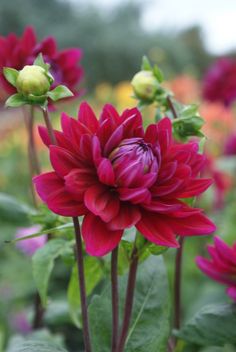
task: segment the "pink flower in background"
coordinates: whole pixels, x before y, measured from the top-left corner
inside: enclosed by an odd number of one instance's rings
[[[32,256],[35,252],[35,251],[44,246],[45,242],[46,244],[47,236],[45,235],[44,235],[32,238],[23,240],[16,243],[16,245],[21,251],[27,255]],[[24,228],[19,228],[16,233],[15,238],[19,238],[31,235],[40,231],[41,230],[41,226],[39,225],[35,225],[35,226]]]
[[[231,156],[236,155],[236,133],[234,134],[233,134],[229,136],[228,137],[225,143],[224,150],[224,155]]]
[[[236,60],[228,58],[222,58],[217,61],[211,66],[204,79],[203,84],[203,97],[207,100],[213,102],[221,102],[228,106],[232,104],[236,99]]]
[[[31,332],[32,330],[29,320],[27,317],[26,313],[23,311],[21,311],[16,313],[10,317],[10,322],[12,327],[15,331],[24,335],[25,335]]]
[[[58,50],[56,41],[54,37],[48,37],[39,42],[37,40],[35,32],[32,27],[27,27],[21,38],[12,33],[5,37],[0,36],[0,96],[1,100],[5,99],[16,91],[14,87],[7,82],[3,75],[3,67],[11,67],[18,70],[22,69],[25,65],[32,64],[39,53],[42,53],[45,61],[51,65],[50,71],[55,79],[52,89],[56,86],[62,84],[67,86],[75,95],[79,95],[78,86],[83,76],[83,69],[79,64],[82,54],[81,48],[74,48],[62,50]]]
[[[224,284],[228,286],[227,293],[232,299],[236,301],[236,243],[231,247],[226,244],[220,237],[216,236],[214,238],[214,245],[208,245],[208,251],[211,259],[207,259],[203,257],[197,257],[196,260],[198,267],[208,276],[219,283]]]
[[[148,240],[159,245],[171,247],[179,247],[175,234],[186,236],[212,233],[215,229],[215,225],[204,215],[200,209],[195,209],[182,202],[180,198],[189,198],[204,192],[211,184],[211,180],[197,177],[205,162],[205,157],[198,153],[198,143],[178,144],[173,141],[171,120],[167,118],[162,119],[158,124],[151,124],[144,132],[142,117],[137,108],[125,110],[120,116],[111,105],[106,104],[98,121],[88,103],[82,103],[79,112],[77,121],[63,113],[61,118],[62,132],[55,131],[57,145],[50,145],[49,137],[47,131],[43,126],[39,128],[42,139],[49,146],[51,163],[54,171],[40,175],[34,178],[34,182],[39,195],[52,211],[62,216],[84,216],[82,227],[82,233],[87,252],[92,255],[101,256],[113,250],[119,243],[125,229],[134,226]]]

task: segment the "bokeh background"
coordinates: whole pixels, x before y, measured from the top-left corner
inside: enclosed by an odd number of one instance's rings
[[[217,234],[230,244],[236,241],[236,193],[235,182],[236,160],[236,145],[229,155],[225,151],[225,144],[236,132],[236,112],[234,104],[227,106],[221,101],[210,102],[203,98],[202,89],[205,75],[211,65],[220,57],[236,58],[236,2],[232,0],[177,0],[130,1],[112,0],[0,0],[0,34],[4,36],[12,32],[20,36],[28,24],[34,26],[39,39],[51,35],[55,37],[60,48],[79,47],[83,50],[82,64],[86,73],[82,85],[83,97],[64,105],[59,105],[58,111],[52,113],[53,124],[58,126],[60,109],[75,115],[81,99],[88,99],[97,112],[105,102],[112,102],[119,110],[136,105],[129,82],[140,67],[142,57],[145,53],[153,63],[160,66],[166,79],[165,83],[175,94],[177,99],[184,103],[196,102],[205,121],[204,131],[207,137],[205,149],[208,159],[205,174],[213,178],[215,183],[203,198],[196,200],[218,224]],[[18,217],[11,219],[2,211],[0,203],[0,234],[1,238],[0,257],[0,351],[6,351],[6,346],[15,334],[28,334],[30,329],[29,323],[32,316],[32,303],[35,292],[35,287],[32,277],[29,257],[13,246],[3,244],[4,240],[14,239],[17,228],[28,224],[27,219]],[[27,139],[21,110],[5,110],[2,104],[0,114],[0,191],[8,194],[28,204],[32,203],[30,193],[27,154]],[[195,256],[206,253],[205,244],[212,242],[211,238],[195,238],[186,240],[183,267],[183,320],[187,319],[202,306],[208,303],[229,301],[223,287],[207,278],[196,268]],[[51,299],[46,317],[47,325],[56,334],[57,341],[64,341],[70,351],[76,351],[81,334],[73,327],[69,317],[66,299],[66,292],[70,271],[66,264],[58,261],[50,289]],[[170,250],[165,254],[171,285],[173,280],[174,251]],[[47,154],[36,132],[37,146],[45,171],[48,167]],[[227,350],[216,347],[202,351],[235,351],[229,346]],[[50,338],[49,333],[44,329],[45,338]],[[152,110],[146,110],[145,116],[152,114]],[[41,122],[41,116],[39,112],[36,119]]]

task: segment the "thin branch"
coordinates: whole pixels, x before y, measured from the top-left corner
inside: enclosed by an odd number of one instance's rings
[[[80,225],[77,217],[73,217],[74,228],[75,232],[76,244],[76,254],[78,270],[79,285],[80,289],[81,307],[82,314],[83,328],[84,343],[85,347],[85,352],[92,352],[90,338],[89,325],[87,307],[86,289],[85,285],[84,264],[83,260],[82,243],[80,227]]]
[[[174,117],[174,119],[177,119],[178,117],[178,115],[171,99],[170,96],[167,96],[167,102],[170,109]]]

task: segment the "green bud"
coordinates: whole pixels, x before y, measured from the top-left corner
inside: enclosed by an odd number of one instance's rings
[[[53,81],[53,79],[49,73],[43,68],[39,66],[35,65],[27,65],[20,71],[19,72],[16,82],[16,86],[18,93],[19,93],[26,97],[30,100],[34,97],[40,97],[44,95],[48,92]]]
[[[135,74],[135,75],[132,80],[131,83],[133,87],[134,91],[138,98],[145,100],[153,100],[157,91],[159,84],[158,86],[158,81],[152,71],[147,70],[143,70]]]

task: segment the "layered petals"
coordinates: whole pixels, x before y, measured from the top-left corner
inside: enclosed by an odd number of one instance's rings
[[[235,244],[231,247],[226,244],[220,237],[215,236],[214,241],[214,245],[208,247],[208,251],[210,256],[210,260],[200,256],[196,258],[196,262],[199,268],[208,276],[214,280],[220,283],[228,286],[226,291],[229,296],[236,302],[236,257]]]
[[[181,199],[195,196],[205,191],[211,184],[211,180],[197,178],[205,159],[198,151],[198,145],[194,143],[183,144],[173,142],[171,119],[165,118],[156,124],[151,124],[144,133],[141,113],[136,109],[127,109],[121,115],[110,105],[105,105],[99,120],[95,115],[90,106],[84,102],[80,108],[77,121],[63,113],[61,119],[62,132],[55,131],[57,146],[51,145],[49,135],[44,128],[40,126],[40,134],[45,144],[49,147],[51,164],[55,172],[40,175],[34,182],[39,195],[52,211],[65,216],[73,216],[84,215],[82,230],[87,252],[92,255],[99,256],[107,253],[116,247],[121,239],[124,230],[133,226],[149,241],[161,246],[174,247],[179,246],[176,236],[207,235],[215,230],[215,225],[198,209],[193,208],[184,203]]]

